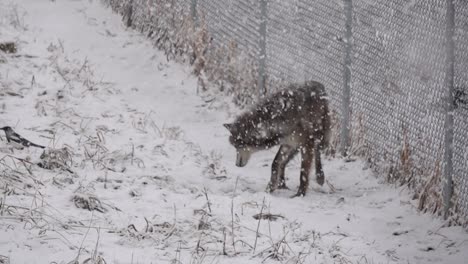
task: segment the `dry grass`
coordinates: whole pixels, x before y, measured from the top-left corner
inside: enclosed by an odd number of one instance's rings
[[[10,264],[10,260],[9,257],[1,255],[0,256],[0,264]]]
[[[347,151],[347,160],[350,161],[354,160],[356,157],[363,156],[367,153],[368,149],[368,144],[365,139],[366,133],[364,122],[364,115],[361,113],[356,113],[353,117],[350,123],[350,131],[348,140],[349,144]],[[331,130],[331,134],[329,147],[325,151],[325,153],[334,157],[340,152],[341,142],[341,128],[340,115],[334,108],[330,112],[331,123],[332,125]]]
[[[73,173],[73,171],[69,168],[73,166],[73,154],[70,149],[70,148],[66,146],[60,149],[50,149],[52,148],[47,149],[42,153],[40,157],[41,161],[38,164],[39,167],[50,170],[58,169],[66,171]]]
[[[72,198],[72,200],[76,207],[78,208],[87,210],[92,211],[96,210],[97,211],[103,213],[107,212],[107,210],[98,198],[94,195],[89,194],[77,193]]]
[[[210,179],[214,179],[219,181],[223,181],[227,179],[227,172],[225,166],[223,166],[222,161],[222,154],[214,151],[211,151],[209,155],[205,155],[203,159],[207,161],[203,171],[203,175],[207,175]]]
[[[382,157],[380,160],[375,158],[369,148],[364,150],[360,155],[368,158],[369,164],[377,173],[386,175],[386,181],[401,186],[406,186],[414,193],[413,198],[419,199],[417,208],[424,212],[440,215],[443,209],[442,188],[442,165],[440,152],[442,153],[439,148],[437,159],[433,162],[428,161],[417,155],[418,154],[413,148],[415,142],[410,142],[409,131],[402,125],[401,134],[401,142],[399,150],[395,153],[390,153],[385,146],[380,146],[378,155]]]
[[[213,93],[223,92],[233,96],[234,102],[240,105],[247,105],[253,103],[256,93],[257,82],[256,61],[251,53],[242,51],[233,40],[224,42],[214,41],[208,30],[204,14],[200,13],[197,14],[198,19],[197,23],[194,22],[187,5],[180,1],[167,2],[162,0],[152,1],[151,12],[144,12],[143,7],[125,1],[103,0],[122,15],[126,25],[142,32],[154,41],[155,46],[165,52],[167,60],[173,60],[190,63],[193,67],[193,72],[198,78],[198,91],[202,93],[209,92]]]
[[[19,30],[25,30],[26,28],[24,20],[25,14],[26,16],[26,11],[13,1],[9,2],[4,2],[0,3],[0,25],[9,26]]]
[[[414,142],[410,142],[409,135],[409,131],[403,126],[401,130],[401,144],[397,155],[388,152],[385,146],[379,146],[377,152],[384,160],[375,159],[375,149],[371,148],[366,141],[366,133],[364,115],[361,113],[354,113],[351,124],[350,135],[350,143],[347,160],[351,161],[356,157],[364,157],[368,159],[369,164],[377,173],[386,175],[386,181],[401,186],[407,186],[414,194],[414,198],[419,200],[418,205],[418,209],[422,211],[440,215],[443,209],[442,188],[442,175],[441,150],[438,151],[439,154],[435,162],[431,163],[416,155],[417,153],[411,148]],[[333,111],[331,115],[333,124],[332,131],[331,143],[327,153],[334,156],[341,144],[340,137],[341,128],[339,120],[339,115]]]
[[[132,145],[125,149],[110,150],[108,144],[108,135],[117,132],[103,125],[92,127],[94,117],[83,117],[79,108],[83,97],[117,93],[110,84],[96,78],[93,65],[85,58],[81,60],[71,60],[66,57],[63,43],[59,41],[49,46],[49,64],[45,63],[41,66],[48,68],[56,75],[58,92],[52,87],[39,91],[42,87],[32,79],[31,86],[38,93],[36,108],[39,116],[53,116],[52,120],[61,120],[49,124],[49,127],[41,130],[41,136],[50,140],[47,148],[35,158],[36,152],[22,152],[17,154],[6,148],[0,151],[4,153],[0,159],[0,221],[5,222],[20,223],[26,229],[44,236],[48,233],[57,234],[56,239],[70,249],[77,249],[78,253],[76,259],[68,263],[107,263],[98,253],[98,238],[94,252],[73,243],[73,237],[81,234],[80,230],[94,228],[85,225],[79,220],[68,217],[49,203],[50,193],[46,192],[58,187],[61,192],[71,189],[77,179],[79,186],[68,202],[78,208],[95,212],[105,213],[112,209],[118,211],[116,207],[105,203],[94,194],[93,182],[87,182],[82,170],[91,167],[97,172],[117,171],[120,167],[131,166],[144,167],[144,162],[138,158]],[[24,83],[12,81],[12,91]],[[36,62],[25,58],[28,64]],[[26,96],[33,89],[24,91]],[[22,158],[23,153],[29,155]],[[168,136],[174,132],[167,132]],[[58,87],[62,83],[64,87]],[[18,65],[11,65],[12,68]]]

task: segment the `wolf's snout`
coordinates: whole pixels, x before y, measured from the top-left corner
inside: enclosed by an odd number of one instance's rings
[[[247,164],[246,163],[242,163],[242,160],[238,161],[236,163],[237,168],[238,167],[243,167]]]
[[[236,166],[240,167],[244,167],[247,163],[247,160],[245,159],[243,159],[242,154],[241,156],[238,152],[236,160]]]
[[[237,153],[236,162],[236,166],[240,167],[244,167],[247,164],[250,157],[250,152],[246,150],[238,150]]]

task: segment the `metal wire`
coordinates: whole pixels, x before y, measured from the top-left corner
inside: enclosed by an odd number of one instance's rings
[[[346,19],[346,0],[267,0],[266,12],[260,8],[263,1],[249,0],[173,0],[189,12],[198,14],[198,19],[204,19],[215,44],[221,45],[234,41],[238,47],[257,57],[259,62],[264,58],[267,93],[277,82],[286,83],[311,79],[323,82],[331,99],[331,106],[341,119],[350,114],[352,125],[349,138],[363,137],[366,147],[366,154],[377,170],[390,180],[401,177],[419,193],[427,192],[429,182],[433,182],[435,199],[428,207],[438,212],[437,200],[442,196],[444,171],[451,165],[454,186],[453,209],[468,221],[468,2],[464,0],[453,0],[454,14],[454,77],[453,82],[455,107],[453,114],[453,154],[449,163],[445,158],[446,107],[448,100],[446,78],[446,53],[447,0],[392,0],[352,0],[352,19]],[[129,4],[133,5],[133,24],[140,29],[151,27],[152,20],[150,8],[158,8],[155,0],[107,0],[116,9],[122,9]],[[350,78],[344,78],[345,56],[348,43],[352,46]],[[349,82],[350,92],[350,105],[342,106],[348,100],[343,92],[344,82]],[[352,38],[346,35],[348,23],[352,23]],[[262,20],[266,15],[266,31],[262,26]],[[402,170],[398,175],[395,168]]]

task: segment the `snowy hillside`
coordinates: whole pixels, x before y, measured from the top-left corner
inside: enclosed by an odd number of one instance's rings
[[[0,0],[0,42],[15,41],[19,51],[11,54],[0,53],[0,127],[11,126],[16,132],[35,143],[47,146],[45,152],[40,148],[13,149],[0,130],[0,263],[232,263],[465,263],[468,258],[468,234],[460,227],[447,227],[442,220],[418,212],[408,190],[385,184],[360,161],[346,162],[340,159],[325,158],[324,169],[328,183],[321,187],[312,181],[307,197],[291,198],[299,183],[299,163],[296,159],[286,172],[289,189],[266,194],[274,150],[256,154],[245,168],[235,167],[235,150],[228,143],[228,132],[222,124],[233,120],[238,111],[223,95],[197,94],[197,81],[188,66],[169,61],[142,35],[124,27],[120,17],[97,1],[81,0]]]

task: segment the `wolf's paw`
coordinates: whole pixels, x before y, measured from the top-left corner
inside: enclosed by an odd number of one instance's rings
[[[316,182],[321,186],[323,185],[325,181],[325,177],[323,173],[318,173],[316,176]]]
[[[286,184],[284,180],[280,181],[280,182],[277,188],[280,189],[285,189],[289,190],[289,189]]]
[[[298,191],[295,195],[291,196],[291,198],[300,197],[304,197],[305,195],[305,191],[299,190]]]
[[[271,193],[278,188],[278,184],[276,183],[269,182],[266,188],[266,192],[269,193]]]

